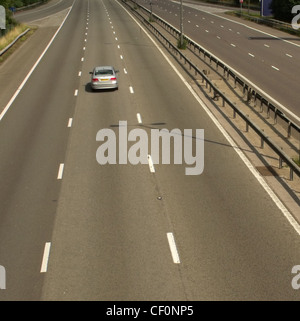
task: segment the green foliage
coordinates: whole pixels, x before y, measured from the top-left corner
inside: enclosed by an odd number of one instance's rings
[[[177,41],[177,47],[180,49],[185,50],[187,47],[187,41],[184,37],[181,42],[181,38],[179,36],[179,39]]]
[[[26,6],[39,2],[46,2],[46,0],[0,0],[0,5],[2,5],[7,9],[9,9],[11,7],[19,8],[25,6]]]
[[[284,21],[289,22],[292,20],[293,16],[291,12],[294,5],[300,5],[300,0],[273,0],[271,6],[274,16],[275,19]]]

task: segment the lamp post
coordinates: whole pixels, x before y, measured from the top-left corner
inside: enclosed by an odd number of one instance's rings
[[[183,47],[183,7],[182,0],[181,0],[180,5],[180,47]]]
[[[152,0],[150,0],[150,22],[152,22],[153,11],[152,10]]]
[[[261,16],[263,16],[264,9],[262,8],[264,7],[263,0],[260,0],[261,4]]]

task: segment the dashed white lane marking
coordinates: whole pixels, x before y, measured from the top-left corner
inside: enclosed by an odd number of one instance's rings
[[[276,67],[272,65],[273,66],[271,67],[277,71],[279,71],[279,68]]]
[[[140,113],[137,113],[137,119],[139,124],[143,123],[142,122],[141,116]]]
[[[74,93],[74,96],[78,96],[78,89],[76,89]]]
[[[62,162],[59,167],[57,178],[57,179],[61,180],[63,176],[64,165]]]
[[[44,273],[47,272],[48,263],[50,251],[51,246],[51,242],[46,242],[45,244],[43,257],[41,267],[40,273]]]
[[[72,127],[72,123],[73,119],[71,118],[69,118],[68,123],[68,128]]]
[[[173,234],[174,233],[167,233],[167,236],[171,253],[172,255],[173,261],[175,264],[179,264],[180,262],[179,256],[175,242],[175,240]]]
[[[155,170],[153,162],[151,155],[148,155],[147,157],[150,171],[152,173],[156,172],[155,171]]]
[[[129,88],[130,93],[132,93],[133,95],[134,91],[132,86],[131,85]]]

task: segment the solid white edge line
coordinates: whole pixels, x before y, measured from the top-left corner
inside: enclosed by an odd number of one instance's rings
[[[148,160],[149,168],[151,173],[155,173],[155,170],[153,162],[151,155],[149,155],[147,156]]]
[[[46,242],[45,244],[43,257],[41,267],[40,273],[44,273],[47,272],[48,263],[50,251],[51,246],[51,242]]]
[[[205,104],[200,98],[191,86],[185,79],[178,70],[173,64],[170,60],[158,46],[149,34],[139,22],[117,1],[115,0],[127,13],[133,19],[149,38],[153,43],[175,72],[182,81],[190,91],[194,97],[205,111],[229,143],[237,153],[248,168],[264,189],[269,195],[273,201],[289,222],[293,227],[300,237],[300,226],[293,216],[281,201],[275,193],[269,186],[260,174],[250,162],[247,157],[243,154],[242,150],[238,147],[230,136]]]
[[[173,261],[175,264],[179,264],[180,262],[179,256],[176,245],[175,240],[173,234],[174,233],[167,233],[167,236],[170,249]]]
[[[24,86],[35,69],[47,51],[64,24],[72,9],[75,2],[75,0],[74,0],[72,5],[66,16],[60,26],[55,33],[46,47],[40,56],[24,79],[21,84],[16,91],[0,115],[0,122],[4,116],[9,109],[16,98]]]
[[[59,167],[57,178],[58,179],[62,179],[63,175],[64,165],[62,162]]]

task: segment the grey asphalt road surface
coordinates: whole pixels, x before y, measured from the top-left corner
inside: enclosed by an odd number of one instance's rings
[[[7,288],[0,292],[0,300],[183,300],[300,300],[300,292],[292,287],[292,268],[300,263],[300,242],[299,235],[263,188],[154,43],[119,2],[106,0],[82,1],[75,0],[67,19],[43,58],[3,118],[0,123],[0,264],[6,268]],[[116,138],[117,157],[124,130],[121,121],[127,121],[127,133],[139,133],[150,139],[154,129],[179,129],[184,138],[184,129],[193,129],[193,147],[197,144],[196,129],[204,129],[204,168],[202,175],[185,175],[185,169],[196,164],[148,164],[99,164],[95,155],[104,142],[96,140],[97,134],[101,129]],[[119,90],[113,91],[93,92],[90,87],[90,72],[94,65],[114,65],[119,71]],[[137,140],[128,141],[127,151],[133,151]]]

